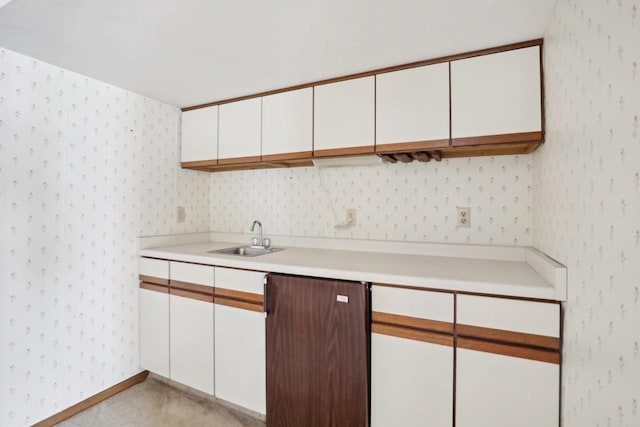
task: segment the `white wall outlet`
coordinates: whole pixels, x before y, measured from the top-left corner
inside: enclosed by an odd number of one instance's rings
[[[468,207],[457,207],[457,222],[456,226],[459,227],[470,227],[470,208]]]
[[[185,222],[186,218],[186,212],[185,207],[181,206],[178,206],[177,209],[177,222]]]
[[[356,224],[356,209],[347,209],[346,212],[346,225],[350,227],[355,226]]]

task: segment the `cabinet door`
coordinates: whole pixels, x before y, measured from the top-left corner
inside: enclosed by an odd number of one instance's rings
[[[481,143],[510,142],[533,140],[541,141],[541,97],[540,46],[536,46],[465,59],[451,61],[451,103],[452,145],[469,145]],[[493,136],[494,138],[478,138],[474,141],[468,138]],[[497,139],[498,134],[504,136]]]
[[[170,326],[170,353],[171,379],[199,390],[214,395],[214,307],[213,302],[203,301],[193,298],[175,295],[170,295],[170,311],[171,315]]]
[[[261,154],[261,108],[262,98],[254,98],[246,100],[220,105],[219,110],[219,164],[237,163],[259,162]]]
[[[458,348],[456,364],[457,370],[456,395],[456,427],[534,427],[559,425],[559,365],[545,362],[479,351]]]
[[[216,267],[215,272],[215,371],[215,387],[216,397],[262,414],[266,414],[265,349],[265,321],[263,313],[263,290],[265,273]]]
[[[162,376],[169,378],[170,374],[169,353],[169,265],[168,261],[146,258],[139,258],[139,276],[140,280],[139,299],[139,320],[140,360],[141,367]]]
[[[467,295],[457,295],[456,402],[456,425],[460,427],[496,427],[517,425],[526,427],[559,425],[560,308],[559,304]]]
[[[374,76],[315,86],[314,91],[314,156],[331,156],[341,154],[357,154],[372,153],[374,149],[374,129],[375,91]]]
[[[414,149],[415,150],[449,147],[449,63],[437,64],[376,75],[376,152],[383,152]]]
[[[216,304],[215,315],[215,364],[216,368],[215,383],[216,397],[262,414],[266,414],[265,349],[265,320],[262,312],[253,311],[240,308]]]
[[[383,427],[392,425],[413,426],[451,426],[453,421],[454,350],[453,345],[453,313],[454,303],[452,294],[396,288],[374,285],[372,297],[372,324],[371,423],[372,427]]]
[[[204,108],[182,112],[181,137],[181,162],[206,161],[210,161],[215,164],[218,154],[218,106]]]
[[[169,296],[168,291],[162,292],[148,289],[140,288],[139,293],[140,327],[140,363],[141,367],[169,379],[170,375],[169,350]]]
[[[274,160],[306,158],[311,158],[313,147],[312,141],[313,133],[313,88],[306,88],[298,90],[285,92],[263,97],[262,142],[262,159],[267,161]]]
[[[214,308],[213,301],[214,267],[173,261],[170,264],[171,289],[170,294],[170,355],[171,379],[210,394],[214,394]]]

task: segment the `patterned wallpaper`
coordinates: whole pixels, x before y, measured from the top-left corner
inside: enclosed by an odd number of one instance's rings
[[[333,168],[301,168],[215,173],[211,175],[211,230],[226,232],[249,232],[253,219],[260,219],[267,235],[276,235],[460,243],[522,245],[530,245],[532,241],[532,217],[531,156],[498,156],[492,157],[449,159],[439,162]],[[467,206],[471,208],[471,228],[456,228],[456,206]],[[336,228],[346,221],[346,209],[357,209],[356,227],[344,229]]]
[[[640,115],[640,2],[625,0],[588,1],[560,0],[545,37],[547,144],[534,154],[534,245],[567,266],[569,283],[564,335],[563,396],[563,426],[568,427],[640,426],[640,130],[638,126]]]
[[[179,109],[0,48],[0,426],[29,426],[138,372],[137,269],[135,239],[137,235],[205,231],[209,226],[209,175],[178,169],[177,131],[180,114]],[[186,205],[187,222],[176,223],[176,205]]]

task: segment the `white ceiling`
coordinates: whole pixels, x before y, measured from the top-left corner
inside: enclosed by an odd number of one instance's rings
[[[6,0],[0,0],[0,46],[16,51],[179,107],[189,106],[389,66],[542,37],[557,0],[223,0],[14,0],[3,6]]]

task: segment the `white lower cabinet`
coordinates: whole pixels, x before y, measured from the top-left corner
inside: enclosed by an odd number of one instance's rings
[[[453,339],[454,299],[452,294],[375,285],[372,288],[371,393],[371,427],[404,426],[453,426],[453,416],[454,354]]]
[[[406,426],[451,426],[453,414],[453,351],[452,347],[374,333],[372,337],[372,368],[371,385],[372,389],[371,418],[371,427]]]
[[[170,295],[170,353],[171,379],[199,390],[214,395],[214,303],[174,295]]]
[[[140,327],[140,363],[141,367],[157,374],[168,378],[170,376],[169,339],[169,293],[140,288],[139,293]]]
[[[259,272],[216,267],[215,278],[215,364],[216,369],[215,382],[216,397],[261,414],[266,414],[266,367],[265,320],[263,313],[263,294],[265,273]]]
[[[216,372],[215,381],[216,397],[241,406],[262,414],[266,413],[265,344],[265,320],[262,313],[217,304],[215,315],[215,360]]]
[[[545,362],[484,352],[457,348],[456,416],[456,427],[530,427],[557,426],[559,422],[559,365]]]

